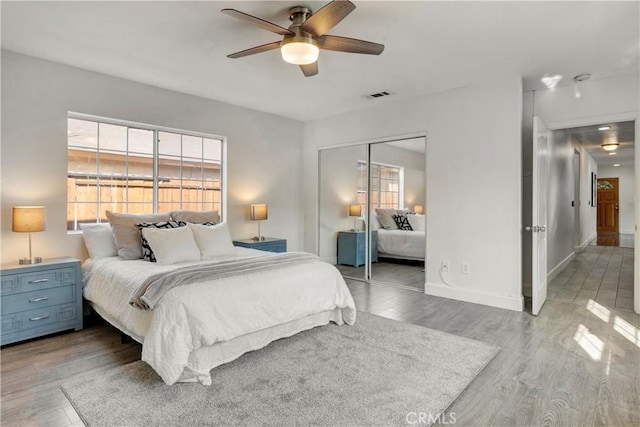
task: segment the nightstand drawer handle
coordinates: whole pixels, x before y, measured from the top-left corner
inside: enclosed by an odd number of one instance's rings
[[[48,297],[38,297],[40,298],[35,298],[27,300],[31,303],[33,303],[47,300],[50,298]]]
[[[30,284],[33,284],[47,282],[50,280],[45,278],[43,279],[38,279],[27,282]]]
[[[44,315],[46,316],[41,316],[35,317],[28,319],[31,321],[35,321],[42,320],[46,319],[50,317],[49,315]]]

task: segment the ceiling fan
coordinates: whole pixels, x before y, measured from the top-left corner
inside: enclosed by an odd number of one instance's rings
[[[306,78],[318,74],[318,65],[317,61],[320,49],[353,53],[376,55],[382,54],[385,45],[362,40],[325,34],[343,19],[357,7],[349,0],[334,0],[327,4],[315,13],[305,6],[293,6],[289,11],[292,23],[288,29],[257,17],[230,8],[222,9],[223,13],[249,22],[269,31],[283,36],[282,40],[258,46],[227,55],[228,58],[239,58],[271,50],[280,48],[283,59],[287,62],[299,65]]]

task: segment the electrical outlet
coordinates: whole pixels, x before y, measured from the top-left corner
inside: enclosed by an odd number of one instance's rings
[[[464,261],[461,265],[461,273],[466,275],[470,274],[470,267],[469,263],[465,262]]]
[[[441,271],[445,273],[449,272],[449,262],[446,260],[442,260],[441,263]]]

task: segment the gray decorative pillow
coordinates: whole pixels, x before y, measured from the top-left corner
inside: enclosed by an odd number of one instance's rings
[[[220,218],[218,210],[204,211],[177,210],[169,212],[170,217],[171,215],[171,220],[177,221],[181,221],[200,224],[207,223],[212,223],[217,224],[220,222]]]
[[[121,259],[128,260],[138,259],[142,258],[141,233],[135,224],[147,222],[152,223],[166,221],[170,221],[169,214],[145,214],[141,215],[114,213],[107,209],[106,214],[111,226],[118,251],[118,255]]]
[[[382,228],[387,229],[399,229],[393,217],[397,213],[396,209],[390,209],[376,208],[375,210],[379,221]]]
[[[149,228],[166,229],[183,227],[187,225],[187,223],[182,221],[162,221],[164,222],[152,223],[144,223],[136,224],[136,226],[140,231],[145,228]],[[141,233],[141,243],[143,259],[147,261],[153,262],[157,261],[152,249],[148,242],[143,233]]]

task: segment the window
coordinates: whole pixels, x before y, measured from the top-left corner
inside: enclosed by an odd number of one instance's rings
[[[381,208],[387,208],[400,209],[400,202],[403,198],[403,168],[398,166],[381,164],[372,162],[371,167],[371,203],[372,209]],[[357,203],[361,205],[363,214],[366,212],[367,169],[367,164],[363,161],[358,161],[358,170]]]
[[[103,119],[88,118],[78,115],[70,115],[68,119],[68,161],[67,230],[78,230],[81,223],[106,222],[105,210],[110,210],[118,212],[138,214],[147,213],[163,213],[178,209],[199,210],[217,210],[222,214],[223,167],[222,163],[223,139],[219,137]]]

